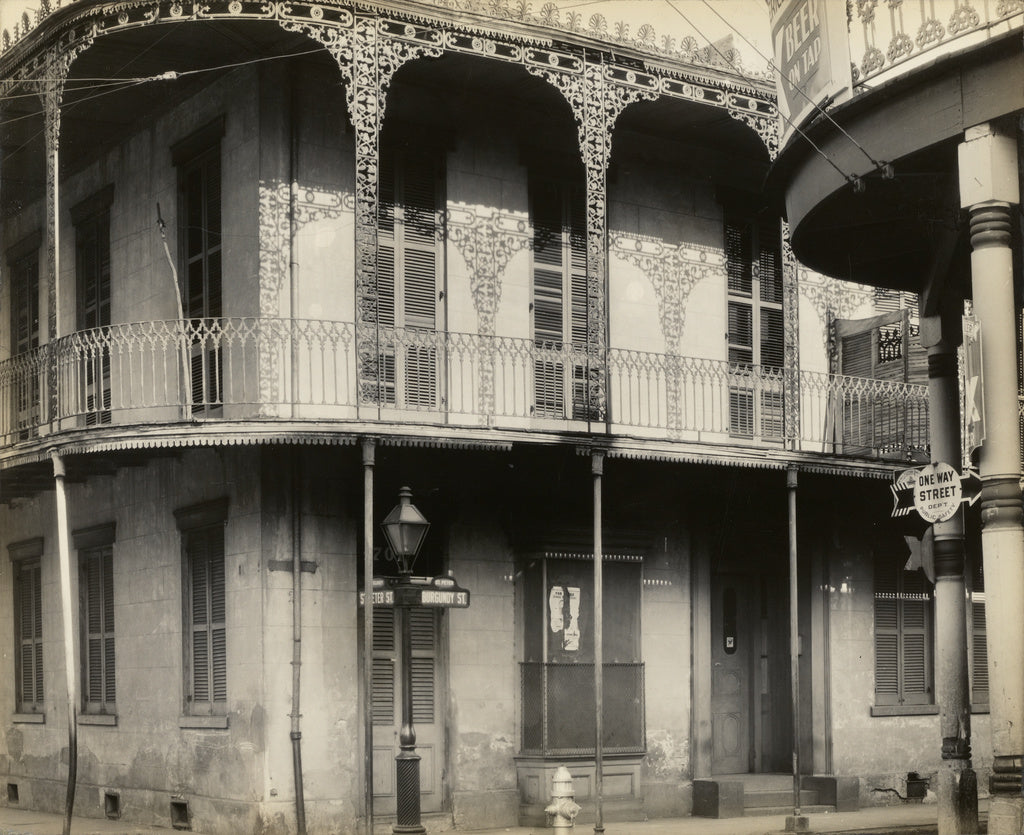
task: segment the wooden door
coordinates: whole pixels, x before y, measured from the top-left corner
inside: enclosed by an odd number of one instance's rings
[[[373,638],[373,696],[372,700],[374,749],[373,778],[375,815],[392,815],[396,813],[396,780],[395,757],[399,751],[398,737],[401,723],[401,698],[402,676],[400,634],[400,614],[395,609],[375,608]],[[406,610],[411,618],[413,723],[416,735],[416,752],[420,757],[421,813],[440,811],[442,802],[441,779],[443,768],[443,728],[441,716],[442,703],[439,697],[439,612],[429,609],[414,608]]]
[[[717,774],[745,773],[751,770],[751,688],[753,652],[752,596],[747,579],[738,574],[716,574],[712,576],[711,627],[712,646],[711,662],[712,773]]]

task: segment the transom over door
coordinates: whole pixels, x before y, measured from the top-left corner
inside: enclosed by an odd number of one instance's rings
[[[375,608],[373,634],[372,706],[373,722],[373,790],[375,815],[392,815],[396,813],[396,778],[395,757],[399,752],[399,732],[401,724],[401,698],[402,676],[400,635],[402,610]],[[411,619],[412,657],[412,704],[417,753],[420,757],[421,812],[442,811],[443,729],[439,691],[439,612],[421,607],[404,610]]]

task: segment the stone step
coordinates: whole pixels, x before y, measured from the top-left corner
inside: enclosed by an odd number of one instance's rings
[[[744,790],[744,808],[759,807],[774,807],[787,805],[792,806],[793,796],[793,789],[784,790],[766,790],[758,791]],[[800,793],[800,800],[801,806],[808,805],[814,805],[818,803],[818,791],[802,789]]]
[[[748,817],[761,816],[772,816],[793,815],[793,809],[792,802],[788,805],[782,806],[746,807],[744,810],[744,816]],[[835,806],[821,805],[801,805],[800,813],[802,815],[826,813],[831,813],[836,811]]]

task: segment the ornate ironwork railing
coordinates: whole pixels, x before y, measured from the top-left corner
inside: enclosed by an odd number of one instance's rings
[[[1017,0],[922,0],[916,2],[865,0],[856,0],[850,4],[849,42],[854,85],[859,86],[891,76],[893,72],[911,71],[917,58],[935,59],[940,50],[951,51],[982,44],[1024,24],[1024,2]]]
[[[927,397],[923,386],[619,349],[596,356],[571,343],[382,327],[376,357],[358,359],[352,323],[265,318],[224,318],[123,324],[77,332],[0,363],[0,444],[9,445],[38,435],[95,425],[122,425],[225,420],[403,421],[520,429],[592,431],[599,422],[601,433],[746,446],[775,445],[819,453],[904,460],[927,447]],[[588,401],[596,380],[605,386],[607,406],[603,411]],[[365,373],[368,366],[377,385],[367,390]]]

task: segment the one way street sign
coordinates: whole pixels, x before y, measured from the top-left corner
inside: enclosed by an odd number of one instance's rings
[[[924,468],[904,470],[894,475],[894,479],[890,487],[893,497],[892,518],[897,518],[905,516],[916,509],[915,497],[917,492],[918,478],[923,470],[932,470],[932,465]],[[972,505],[979,499],[982,484],[978,473],[973,470],[968,470],[959,476],[961,492],[959,503]]]

